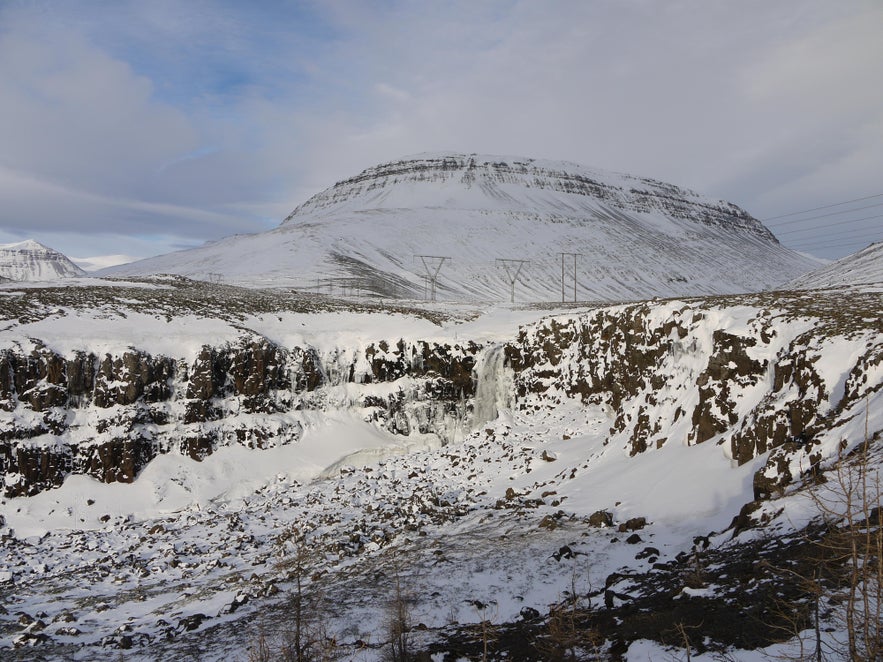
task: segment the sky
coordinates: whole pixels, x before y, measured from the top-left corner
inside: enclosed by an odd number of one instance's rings
[[[227,236],[270,229],[308,197],[375,164],[426,151],[460,151],[562,160],[663,180],[736,203],[767,224],[785,245],[826,258],[838,258],[883,238],[883,4],[878,0],[386,0],[0,0],[0,244],[34,238],[73,257],[116,255],[144,257],[195,246]]]

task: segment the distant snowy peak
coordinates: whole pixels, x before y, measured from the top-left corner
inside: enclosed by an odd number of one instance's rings
[[[771,232],[744,210],[729,202],[703,197],[693,191],[655,180],[585,167],[571,162],[542,160],[520,157],[449,153],[427,153],[401,159],[369,168],[357,175],[340,182],[296,208],[285,220],[285,224],[296,223],[303,218],[361,209],[388,210],[410,208],[437,208],[479,210],[498,212],[531,210],[567,213],[584,209],[586,203],[608,205],[625,211],[643,213],[660,212],[670,217],[746,230],[771,241],[776,241]]]
[[[43,281],[85,275],[84,271],[77,266],[65,255],[34,240],[27,240],[21,242],[9,244],[0,244],[0,277],[13,281]]]
[[[878,242],[870,245],[864,249],[804,275],[788,284],[784,287],[792,289],[813,289],[875,283],[883,283],[883,242]]]

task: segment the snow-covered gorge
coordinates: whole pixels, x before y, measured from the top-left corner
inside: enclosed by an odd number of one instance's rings
[[[672,444],[691,446],[703,443],[721,444],[725,456],[738,466],[774,450],[753,479],[756,498],[783,491],[788,482],[812,471],[861,439],[854,428],[872,397],[880,398],[883,387],[883,325],[874,311],[879,308],[881,295],[873,290],[866,294],[838,291],[814,296],[782,293],[687,301],[672,301],[606,308],[576,317],[552,319],[520,330],[518,339],[507,347],[509,362],[516,374],[516,408],[539,412],[574,397],[587,406],[599,406],[609,413],[610,426],[604,442],[633,456]]]
[[[325,416],[343,412],[400,441],[420,439],[429,444],[450,444],[510,408],[529,413],[556,407],[566,398],[605,409],[610,419],[606,442],[635,456],[668,444],[719,443],[738,465],[789,442],[798,444],[804,463],[825,454],[814,448],[868,392],[880,387],[881,333],[873,314],[880,295],[853,293],[848,311],[831,295],[810,303],[804,297],[783,294],[637,304],[556,316],[524,326],[504,342],[422,340],[416,337],[353,341],[352,345],[287,345],[255,331],[239,328],[232,340],[199,346],[192,356],[157,353],[134,347],[103,352],[85,342],[64,354],[35,337],[21,338],[0,353],[0,466],[6,496],[23,496],[61,485],[69,474],[86,474],[105,482],[131,482],[154,457],[171,452],[201,460],[221,447],[237,444],[258,450],[296,442]],[[757,479],[756,491],[766,493],[791,479],[776,471],[774,479]]]
[[[35,496],[0,496],[0,652],[11,659],[91,659],[117,649],[136,660],[178,659],[197,649],[204,660],[227,659],[284,621],[292,584],[293,535],[307,539],[311,552],[309,587],[334,605],[325,615],[347,659],[381,660],[383,640],[377,585],[400,560],[403,581],[414,588],[415,636],[423,650],[453,650],[451,626],[465,633],[482,617],[475,604],[490,604],[499,627],[544,629],[551,607],[578,582],[586,603],[604,619],[608,651],[624,651],[648,638],[680,646],[658,623],[702,622],[719,646],[758,647],[781,636],[775,625],[732,628],[736,616],[770,620],[764,566],[752,565],[772,531],[764,522],[795,531],[811,516],[796,488],[865,438],[878,439],[883,428],[883,335],[880,293],[871,288],[818,293],[778,293],[670,301],[558,311],[500,309],[426,317],[422,311],[383,310],[289,298],[282,292],[240,291],[174,281],[6,293],[2,380],[2,457],[7,491],[31,487]],[[697,535],[716,563],[712,586],[685,586]],[[31,474],[7,470],[23,457]]]

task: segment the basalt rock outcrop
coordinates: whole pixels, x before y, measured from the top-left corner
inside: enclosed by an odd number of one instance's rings
[[[379,343],[322,357],[313,348],[284,348],[261,336],[248,336],[220,347],[204,346],[192,360],[154,355],[133,348],[116,355],[79,351],[64,357],[34,340],[29,351],[0,350],[0,469],[6,497],[30,495],[60,485],[69,474],[86,474],[104,482],[131,482],[156,455],[174,451],[200,461],[222,445],[239,444],[258,449],[296,441],[303,430],[296,411],[350,405],[363,409],[365,420],[374,421],[394,433],[408,435],[414,430],[443,436],[467,416],[474,391],[473,366],[480,347],[473,343],[453,346],[428,343]],[[388,384],[386,390],[351,401],[335,386],[351,384]]]
[[[764,467],[755,474],[755,493],[759,498],[784,489],[795,477],[809,475],[837,444],[820,447],[834,429],[855,414],[866,394],[882,388],[883,342],[879,319],[872,313],[880,298],[873,294],[844,305],[810,311],[797,305],[798,299],[780,295],[776,307],[766,307],[765,296],[748,309],[738,300],[675,302],[607,308],[577,316],[554,318],[521,330],[518,339],[506,348],[508,363],[515,372],[516,406],[523,411],[541,411],[570,398],[607,411],[610,424],[606,443],[620,443],[632,456],[669,443],[717,443],[737,465],[771,452]]]

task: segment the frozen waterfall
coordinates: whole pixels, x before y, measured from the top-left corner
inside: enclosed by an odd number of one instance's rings
[[[473,429],[496,419],[502,409],[507,409],[511,407],[513,390],[513,373],[505,364],[505,345],[500,344],[489,347],[482,352],[477,361],[474,369],[476,377],[476,387],[473,416],[471,423]]]

